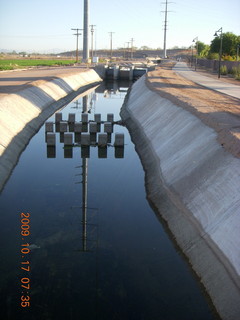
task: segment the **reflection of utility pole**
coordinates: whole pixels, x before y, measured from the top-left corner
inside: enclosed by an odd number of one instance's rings
[[[80,107],[81,103],[77,100],[78,101],[74,101],[75,106],[73,107],[70,108],[79,109],[82,107]]]
[[[78,62],[78,38],[80,34],[81,36],[81,33],[79,33],[79,30],[84,30],[82,29],[76,28],[74,29],[75,28],[70,29],[76,31],[76,34],[73,35],[76,35],[77,40],[76,45],[76,62]]]
[[[82,113],[88,113],[88,95],[87,95],[83,97],[82,100],[83,108],[82,109]]]
[[[116,33],[114,32],[109,32],[110,36],[110,56],[112,59],[113,49],[113,44],[112,37],[113,33]]]
[[[91,61],[93,64],[93,41],[94,27],[97,25],[90,25],[91,29]]]
[[[83,158],[82,161],[82,241],[82,249],[83,251],[87,251],[87,182],[88,164],[88,160],[87,158]]]
[[[82,249],[83,251],[87,251],[87,183],[88,163],[88,159],[86,158],[82,158],[82,241],[83,248]],[[88,113],[88,95],[84,95],[86,96],[82,97],[82,104],[83,108],[82,109],[82,113]]]

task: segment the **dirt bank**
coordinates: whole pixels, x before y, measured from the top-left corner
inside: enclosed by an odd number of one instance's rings
[[[180,106],[185,109],[196,115],[207,125],[215,130],[218,136],[218,141],[224,148],[235,156],[240,158],[240,104],[238,99],[219,93],[201,86],[176,74],[172,69],[175,63],[170,62],[157,68],[148,74],[146,83],[149,89],[159,94],[163,97],[171,101],[176,105]]]

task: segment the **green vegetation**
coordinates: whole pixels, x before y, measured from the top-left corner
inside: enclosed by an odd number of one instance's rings
[[[55,59],[57,60],[33,59],[0,59],[0,70],[11,70],[20,68],[24,68],[34,66],[54,66],[73,65],[75,62],[75,60],[63,60]]]
[[[225,56],[236,57],[237,46],[240,44],[240,36],[238,36],[234,34],[231,32],[227,32],[222,34],[222,55]],[[220,44],[220,36],[218,36],[213,39],[210,46],[210,52],[214,53],[218,53],[219,52]]]
[[[210,47],[211,46],[207,45],[200,41],[198,41],[198,55],[201,57],[206,57],[208,55]]]
[[[220,73],[223,75],[227,75],[228,74],[228,70],[226,66],[227,65],[224,65],[220,67]]]
[[[235,78],[235,79],[240,80],[240,66],[236,67],[233,67],[231,71],[231,72]]]
[[[231,32],[227,32],[222,34],[222,52],[221,61],[235,61],[239,60],[240,47],[240,36],[235,35]],[[219,55],[221,40],[220,36],[216,36],[211,42],[210,46],[203,43],[199,41],[195,44],[195,48],[198,49],[198,58],[204,58],[210,60],[219,60]],[[240,66],[231,68],[231,66],[221,65],[220,69],[220,73],[223,75],[231,74],[235,79],[240,80]]]
[[[240,46],[240,36],[235,35],[231,32],[227,32],[222,34],[222,59],[226,61],[236,61],[237,59],[237,48],[239,44]],[[207,45],[200,41],[196,44],[195,43],[195,48],[197,48],[197,44],[198,44],[198,56],[204,58],[210,59],[214,59],[219,60],[220,42],[221,41],[220,36],[216,36],[211,42],[210,46]]]

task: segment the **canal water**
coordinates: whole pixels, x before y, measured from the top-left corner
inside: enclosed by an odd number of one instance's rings
[[[188,265],[176,248],[146,200],[144,181],[144,172],[127,130],[123,125],[115,124],[107,149],[99,148],[95,142],[88,148],[82,148],[78,142],[72,147],[64,147],[61,133],[56,132],[56,149],[47,147],[44,125],[32,139],[20,157],[19,161],[0,196],[1,262],[0,285],[1,289],[0,304],[1,319],[20,319],[53,320],[57,319],[108,320],[206,320],[217,319],[211,310],[203,291]],[[75,113],[77,122],[81,119],[82,112],[88,112],[89,120],[94,120],[94,113],[100,113],[102,120],[106,120],[109,113],[114,114],[114,121],[120,120],[119,112],[128,88],[124,85],[110,83],[107,87],[101,86],[77,98],[61,110],[64,119],[68,120],[68,113]],[[114,148],[115,132],[124,133],[125,141],[124,148]],[[54,115],[47,121],[55,121]],[[104,128],[102,123],[100,130],[102,133]]]

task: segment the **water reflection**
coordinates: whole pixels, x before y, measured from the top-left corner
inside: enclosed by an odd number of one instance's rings
[[[96,106],[93,102],[97,102],[97,94],[96,93],[89,95],[87,95],[73,102],[75,105],[74,109],[82,109],[81,121],[76,121],[78,120],[75,113],[68,113],[68,120],[64,119],[62,113],[59,112],[55,113],[55,122],[51,121],[45,122],[45,140],[47,147],[47,158],[56,158],[56,144],[58,141],[63,144],[64,156],[65,159],[73,158],[73,148],[81,148],[82,165],[80,167],[82,170],[81,176],[82,176],[82,207],[78,207],[82,209],[82,248],[81,252],[88,252],[88,242],[87,231],[88,223],[87,219],[88,209],[88,160],[90,157],[90,148],[98,148],[98,158],[103,159],[107,159],[107,151],[109,147],[113,147],[115,159],[124,159],[124,133],[116,133],[114,145],[112,143],[112,136],[114,133],[114,126],[121,126],[122,124],[121,120],[114,121],[114,114],[107,113],[107,117],[105,122],[101,114],[102,113],[94,114],[94,120],[89,120],[88,116]],[[110,98],[114,93],[114,95],[118,94],[118,86],[115,85],[112,91],[108,89],[104,90],[104,98]],[[59,134],[59,139],[55,136]],[[126,91],[122,89],[124,93],[126,93]],[[88,142],[85,138],[89,138]]]
[[[107,150],[110,146],[115,148],[114,154],[116,158],[124,158],[124,134],[120,132],[114,133],[114,127],[118,125],[118,128],[122,126],[122,121],[120,120],[114,121],[114,114],[108,113],[105,120],[102,120],[103,118],[101,114],[94,114],[94,120],[88,120],[88,115],[92,109],[92,105],[89,95],[82,97],[82,101],[77,100],[77,105],[82,105],[81,119],[79,119],[75,113],[68,113],[68,120],[64,119],[62,113],[58,112],[55,115],[55,122],[51,121],[47,121],[45,124],[45,141],[47,145],[47,158],[56,158],[56,144],[59,140],[61,144],[64,144],[64,158],[73,158],[73,148],[77,147],[81,147],[81,158],[90,158],[90,147],[98,147],[98,152],[99,158],[107,158]],[[91,95],[94,99],[95,102],[97,100],[96,95]],[[112,145],[113,138],[114,140]]]
[[[0,249],[2,260],[0,279],[1,290],[0,307],[4,319],[44,320],[75,319],[94,320],[92,319],[107,320],[117,319],[126,320],[193,320],[210,320],[214,318],[186,264],[176,251],[146,200],[144,185],[144,174],[126,128],[116,123],[113,127],[112,140],[110,144],[107,136],[105,147],[100,147],[94,143],[87,146],[81,146],[82,132],[70,132],[69,126],[66,133],[73,133],[73,146],[64,145],[64,132],[55,131],[56,141],[54,146],[46,146],[45,125],[32,140],[24,152],[0,199],[0,221],[2,228],[1,235],[5,244]],[[78,98],[60,111],[64,120],[68,122],[69,113],[75,113],[75,122],[82,122],[82,114],[87,114],[89,120],[94,122],[96,113],[101,114],[101,120],[106,121],[108,114],[113,113],[116,121],[120,121],[119,110],[123,101],[118,97],[125,94],[124,90],[115,94],[116,86],[107,92],[105,87],[88,93],[88,99]],[[29,310],[19,308],[21,293],[20,280],[22,276],[19,260],[19,212],[26,211],[31,212],[31,248],[38,248],[30,252],[31,270],[31,306]],[[114,146],[116,130],[125,135],[124,149]],[[104,134],[104,124],[101,122],[101,132],[97,132],[96,142],[99,143],[99,135]],[[55,115],[50,118],[48,122],[55,122]]]

